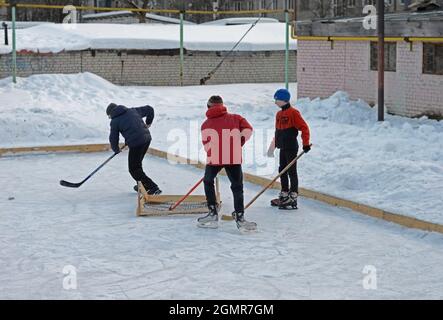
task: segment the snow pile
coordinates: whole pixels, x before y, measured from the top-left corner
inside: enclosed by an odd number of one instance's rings
[[[156,108],[156,120],[152,127],[153,147],[172,152],[171,145],[190,147],[176,150],[182,155],[198,160],[201,151],[199,139],[190,140],[186,138],[198,132],[206,110],[206,101],[210,95],[217,94],[223,96],[229,109],[246,117],[255,128],[255,139],[247,144],[247,155],[255,154],[261,136],[265,147],[272,137],[275,113],[279,110],[273,103],[273,93],[284,84],[245,84],[187,87],[118,87],[90,73],[72,75],[38,75],[19,80],[17,85],[13,86],[10,79],[0,79],[0,142],[3,147],[35,145],[86,143],[107,143],[109,122],[105,114],[105,108],[111,101],[132,107],[150,104]],[[385,122],[376,122],[377,110],[360,101],[352,101],[344,92],[339,92],[327,99],[300,99],[296,104],[311,127],[313,150],[299,162],[301,186],[399,213],[443,224],[443,123],[423,117],[417,120],[388,115]],[[277,172],[277,158],[271,159],[270,170],[264,170],[259,162],[267,159],[258,157],[245,164],[245,171],[270,177]],[[186,139],[180,143],[169,138],[174,137]],[[296,90],[292,83],[291,90],[295,96]]]
[[[179,25],[147,24],[133,24],[129,25],[115,24],[46,24],[17,31],[17,51],[25,50],[42,53],[92,49],[138,49],[142,50],[153,49],[179,49]],[[215,25],[186,25],[184,31],[184,47],[189,50],[210,51],[222,51],[231,50],[250,27],[250,25],[222,26]],[[237,47],[236,51],[269,51],[285,49],[285,23],[266,23],[256,25],[247,35]],[[9,46],[0,46],[0,54],[11,53],[11,45]],[[291,50],[296,50],[296,41],[290,41]]]

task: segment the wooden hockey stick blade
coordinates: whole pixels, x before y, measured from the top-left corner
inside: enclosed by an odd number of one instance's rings
[[[73,188],[77,188],[81,186],[83,184],[81,183],[74,183],[63,180],[61,180],[60,183],[61,186]]]
[[[111,156],[97,168],[91,173],[82,181],[78,183],[74,183],[63,180],[60,181],[60,185],[66,187],[74,188],[78,188],[84,183],[88,180],[97,172],[103,167],[112,159],[119,153],[115,153]],[[122,150],[127,146],[126,144],[120,149]]]

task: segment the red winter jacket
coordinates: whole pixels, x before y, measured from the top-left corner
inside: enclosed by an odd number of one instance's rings
[[[242,147],[252,135],[252,127],[245,118],[240,115],[228,113],[226,107],[220,103],[210,107],[206,113],[207,119],[201,126],[202,136],[202,140],[207,156],[207,164],[216,166],[242,164]]]

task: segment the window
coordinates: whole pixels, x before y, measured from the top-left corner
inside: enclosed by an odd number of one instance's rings
[[[342,3],[337,0],[332,0],[331,4],[332,14],[335,17],[343,16],[344,14],[344,8],[345,4]]]
[[[111,7],[111,0],[96,0],[96,7]]]
[[[386,42],[385,45],[385,53],[384,55],[385,63],[384,65],[385,71],[391,71],[395,72],[396,70],[396,52],[397,44],[394,42]],[[378,42],[371,42],[370,49],[370,69],[374,71],[378,71]]]
[[[337,0],[333,0],[332,3],[332,7],[333,15],[336,16],[338,15],[338,2]]]
[[[233,3],[233,10],[236,11],[241,11],[242,9],[242,2],[238,1],[237,1]]]
[[[273,10],[277,10],[278,8],[278,0],[273,0],[272,3],[272,8]]]
[[[443,75],[443,43],[423,43],[423,73],[428,74],[434,74]]]

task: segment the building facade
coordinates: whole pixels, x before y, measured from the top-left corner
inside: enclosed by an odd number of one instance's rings
[[[368,5],[372,5],[376,6],[376,0],[297,0],[297,20],[301,21],[306,20],[311,20],[329,18],[352,17],[360,17],[366,15],[363,11],[364,7]],[[443,8],[443,0],[385,0],[385,9],[386,13],[399,13],[409,11],[413,11],[430,9]]]
[[[376,105],[378,88],[377,77],[377,50],[378,44],[375,30],[363,28],[363,17],[353,19],[335,19],[308,21],[298,21],[296,30],[298,39],[297,74],[298,84],[298,97],[323,98],[328,97],[338,91],[347,91],[352,99],[362,99],[372,105]],[[411,117],[428,116],[443,120],[443,10],[418,13],[387,14],[385,21],[386,34],[385,55],[385,105],[388,113]]]
[[[270,10],[282,10],[287,8],[295,11],[297,0],[195,0],[191,1],[171,0],[149,0],[147,3],[147,8],[164,9],[189,10],[197,10],[208,11],[217,10],[228,11],[261,10],[265,9]],[[68,3],[78,6],[99,7],[134,8],[134,5],[141,8],[144,4],[144,0],[72,0],[68,1],[58,0],[46,0],[41,3],[58,5]],[[17,21],[38,21],[61,22],[63,18],[63,12],[59,9],[25,9],[23,8],[18,11]],[[284,21],[284,13],[272,13],[258,14],[248,13],[240,15],[234,14],[230,15],[210,14],[206,15],[198,14],[186,14],[186,19],[196,23],[200,23],[224,18],[237,17],[258,17],[260,16],[274,18]],[[4,15],[3,19],[10,19],[7,8],[0,8],[0,19]],[[103,11],[88,10],[79,12],[80,16],[89,14],[103,12]],[[178,18],[178,14],[165,13],[161,13],[161,15],[174,18]],[[35,0],[20,0],[20,3],[35,3]]]

